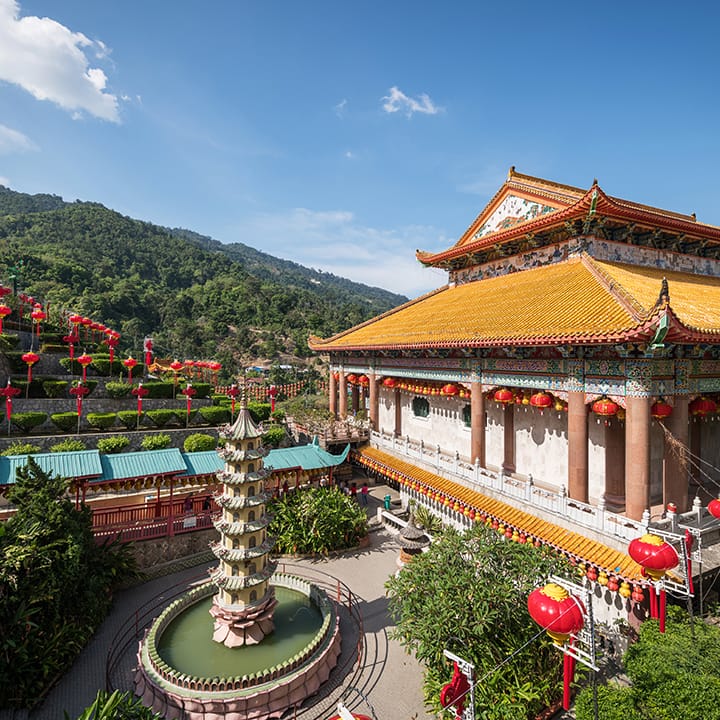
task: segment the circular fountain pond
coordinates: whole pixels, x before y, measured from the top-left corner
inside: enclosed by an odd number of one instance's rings
[[[277,574],[272,578],[278,603],[274,616],[275,631],[257,645],[229,648],[212,640],[213,619],[209,612],[215,588],[212,582],[195,588],[168,606],[155,621],[140,645],[135,683],[137,693],[146,704],[170,720],[183,717],[193,720],[209,720],[213,718],[244,718],[262,720],[281,717],[284,712],[313,694],[328,677],[340,653],[339,621],[334,606],[318,587],[296,576]]]

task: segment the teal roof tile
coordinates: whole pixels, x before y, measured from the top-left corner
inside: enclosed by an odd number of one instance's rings
[[[100,459],[100,453],[96,450],[86,450],[57,453],[44,453],[32,454],[33,458],[44,472],[48,472],[61,477],[70,478],[84,478],[93,480],[102,474],[102,467]],[[29,455],[24,455],[0,457],[0,485],[14,484],[17,470],[27,465]]]
[[[93,479],[99,481],[123,480],[154,475],[169,475],[181,473],[186,473],[187,468],[180,451],[176,448],[162,450],[133,452],[102,455],[101,459],[103,472],[101,477]]]

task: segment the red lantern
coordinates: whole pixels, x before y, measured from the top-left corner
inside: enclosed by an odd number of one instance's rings
[[[717,409],[716,403],[711,399],[702,396],[692,401],[689,406],[689,410],[690,414],[703,418],[708,414],[715,413]]]
[[[346,382],[350,384],[356,384],[358,380],[357,376],[356,375],[351,373],[346,376]]]
[[[611,417],[617,414],[619,407],[620,406],[605,395],[597,400],[592,405],[592,410],[594,413],[603,417]]]
[[[38,338],[40,335],[40,330],[42,321],[46,319],[47,315],[43,310],[38,308],[32,311],[31,314],[32,321],[36,324],[36,331]]]
[[[84,353],[77,358],[77,363],[81,365],[83,373],[82,374],[82,382],[85,383],[86,381],[87,367],[93,362],[93,358],[89,355]]]
[[[240,390],[236,384],[234,384],[226,391],[226,395],[231,396],[231,417],[234,418],[236,397],[240,394]]]
[[[76,401],[78,420],[78,428],[79,426],[79,419],[82,414],[82,409],[83,399],[90,391],[88,387],[83,384],[74,387],[69,390],[70,394],[76,397]]]
[[[142,382],[140,382],[137,387],[133,388],[134,389],[130,392],[137,397],[137,407],[138,423],[139,421],[139,417],[142,413],[142,402],[143,398],[149,394],[149,390],[146,388],[144,388]]]
[[[453,383],[449,383],[441,387],[441,394],[449,396],[453,396],[457,395],[459,391],[457,386]]]
[[[397,382],[394,377],[388,377],[383,380],[383,384],[384,386],[389,388],[393,388],[396,386]]]
[[[708,509],[713,517],[720,519],[720,499],[712,499],[708,505]]]
[[[12,293],[12,289],[8,287],[2,286],[0,286],[0,298],[4,297]]]
[[[133,368],[137,365],[137,360],[136,360],[130,356],[126,359],[121,362],[127,368],[128,372],[128,383],[132,385],[132,372]]]
[[[0,304],[0,334],[2,334],[2,325],[4,318],[11,314],[12,310],[10,307],[4,304]]]
[[[40,356],[35,353],[31,351],[26,353],[21,356],[22,361],[27,364],[28,368],[27,381],[29,385],[32,381],[32,366],[40,360]]]
[[[10,426],[12,411],[12,398],[20,394],[21,389],[12,387],[9,378],[6,387],[0,389],[0,396],[5,397],[6,409],[6,415],[8,427],[8,435],[10,432]]]
[[[530,404],[534,407],[541,409],[545,409],[550,407],[553,403],[551,395],[545,392],[541,391],[534,394],[530,397]]]
[[[633,560],[643,567],[648,576],[657,581],[663,577],[667,571],[677,566],[679,562],[678,554],[674,547],[657,535],[647,533],[641,537],[633,539],[628,546],[628,553]]]
[[[598,578],[598,573],[597,569],[593,566],[589,566],[586,572],[586,576],[590,581],[595,582]]]
[[[533,620],[541,626],[553,640],[555,644],[561,646],[570,636],[577,633],[582,629],[585,619],[585,609],[583,604],[563,587],[555,583],[548,583],[544,587],[533,590],[528,598],[528,610]]]
[[[363,374],[358,377],[358,382],[361,386],[365,387],[369,386],[369,378],[365,375]]]
[[[671,415],[673,410],[672,406],[665,402],[663,398],[659,398],[651,407],[651,413],[652,417],[658,420],[663,420]]]
[[[507,404],[513,402],[513,393],[509,389],[505,388],[501,388],[496,391],[493,396],[494,400],[500,403]]]

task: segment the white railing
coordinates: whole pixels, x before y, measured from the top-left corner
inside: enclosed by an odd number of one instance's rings
[[[462,484],[479,492],[489,491],[503,499],[507,498],[511,504],[531,513],[536,509],[556,518],[559,524],[566,526],[572,525],[590,529],[618,540],[631,540],[646,532],[650,521],[649,512],[639,521],[606,510],[603,502],[596,506],[568,498],[564,486],[555,491],[536,486],[530,476],[527,480],[512,477],[502,472],[496,473],[481,467],[478,463],[470,464],[460,458],[458,453],[444,453],[438,445],[433,447],[405,438],[398,438],[393,435],[372,431],[370,439],[372,446],[388,451],[400,458],[409,460],[441,476]],[[447,521],[455,524],[454,512],[448,511]]]

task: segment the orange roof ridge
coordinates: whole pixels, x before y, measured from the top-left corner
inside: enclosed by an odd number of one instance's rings
[[[646,318],[650,309],[645,307],[628,291],[615,279],[607,272],[604,270],[598,262],[584,251],[580,255],[581,262],[598,281],[627,311],[632,316],[639,322]]]
[[[601,569],[632,582],[644,582],[641,572],[641,567],[624,552],[616,550],[601,542],[593,540],[581,534],[550,522],[496,499],[490,497],[458,482],[442,477],[371,446],[364,446],[353,452],[358,455],[367,457],[428,485],[467,505],[494,517],[504,524],[526,532],[558,550],[583,561],[589,562]]]

